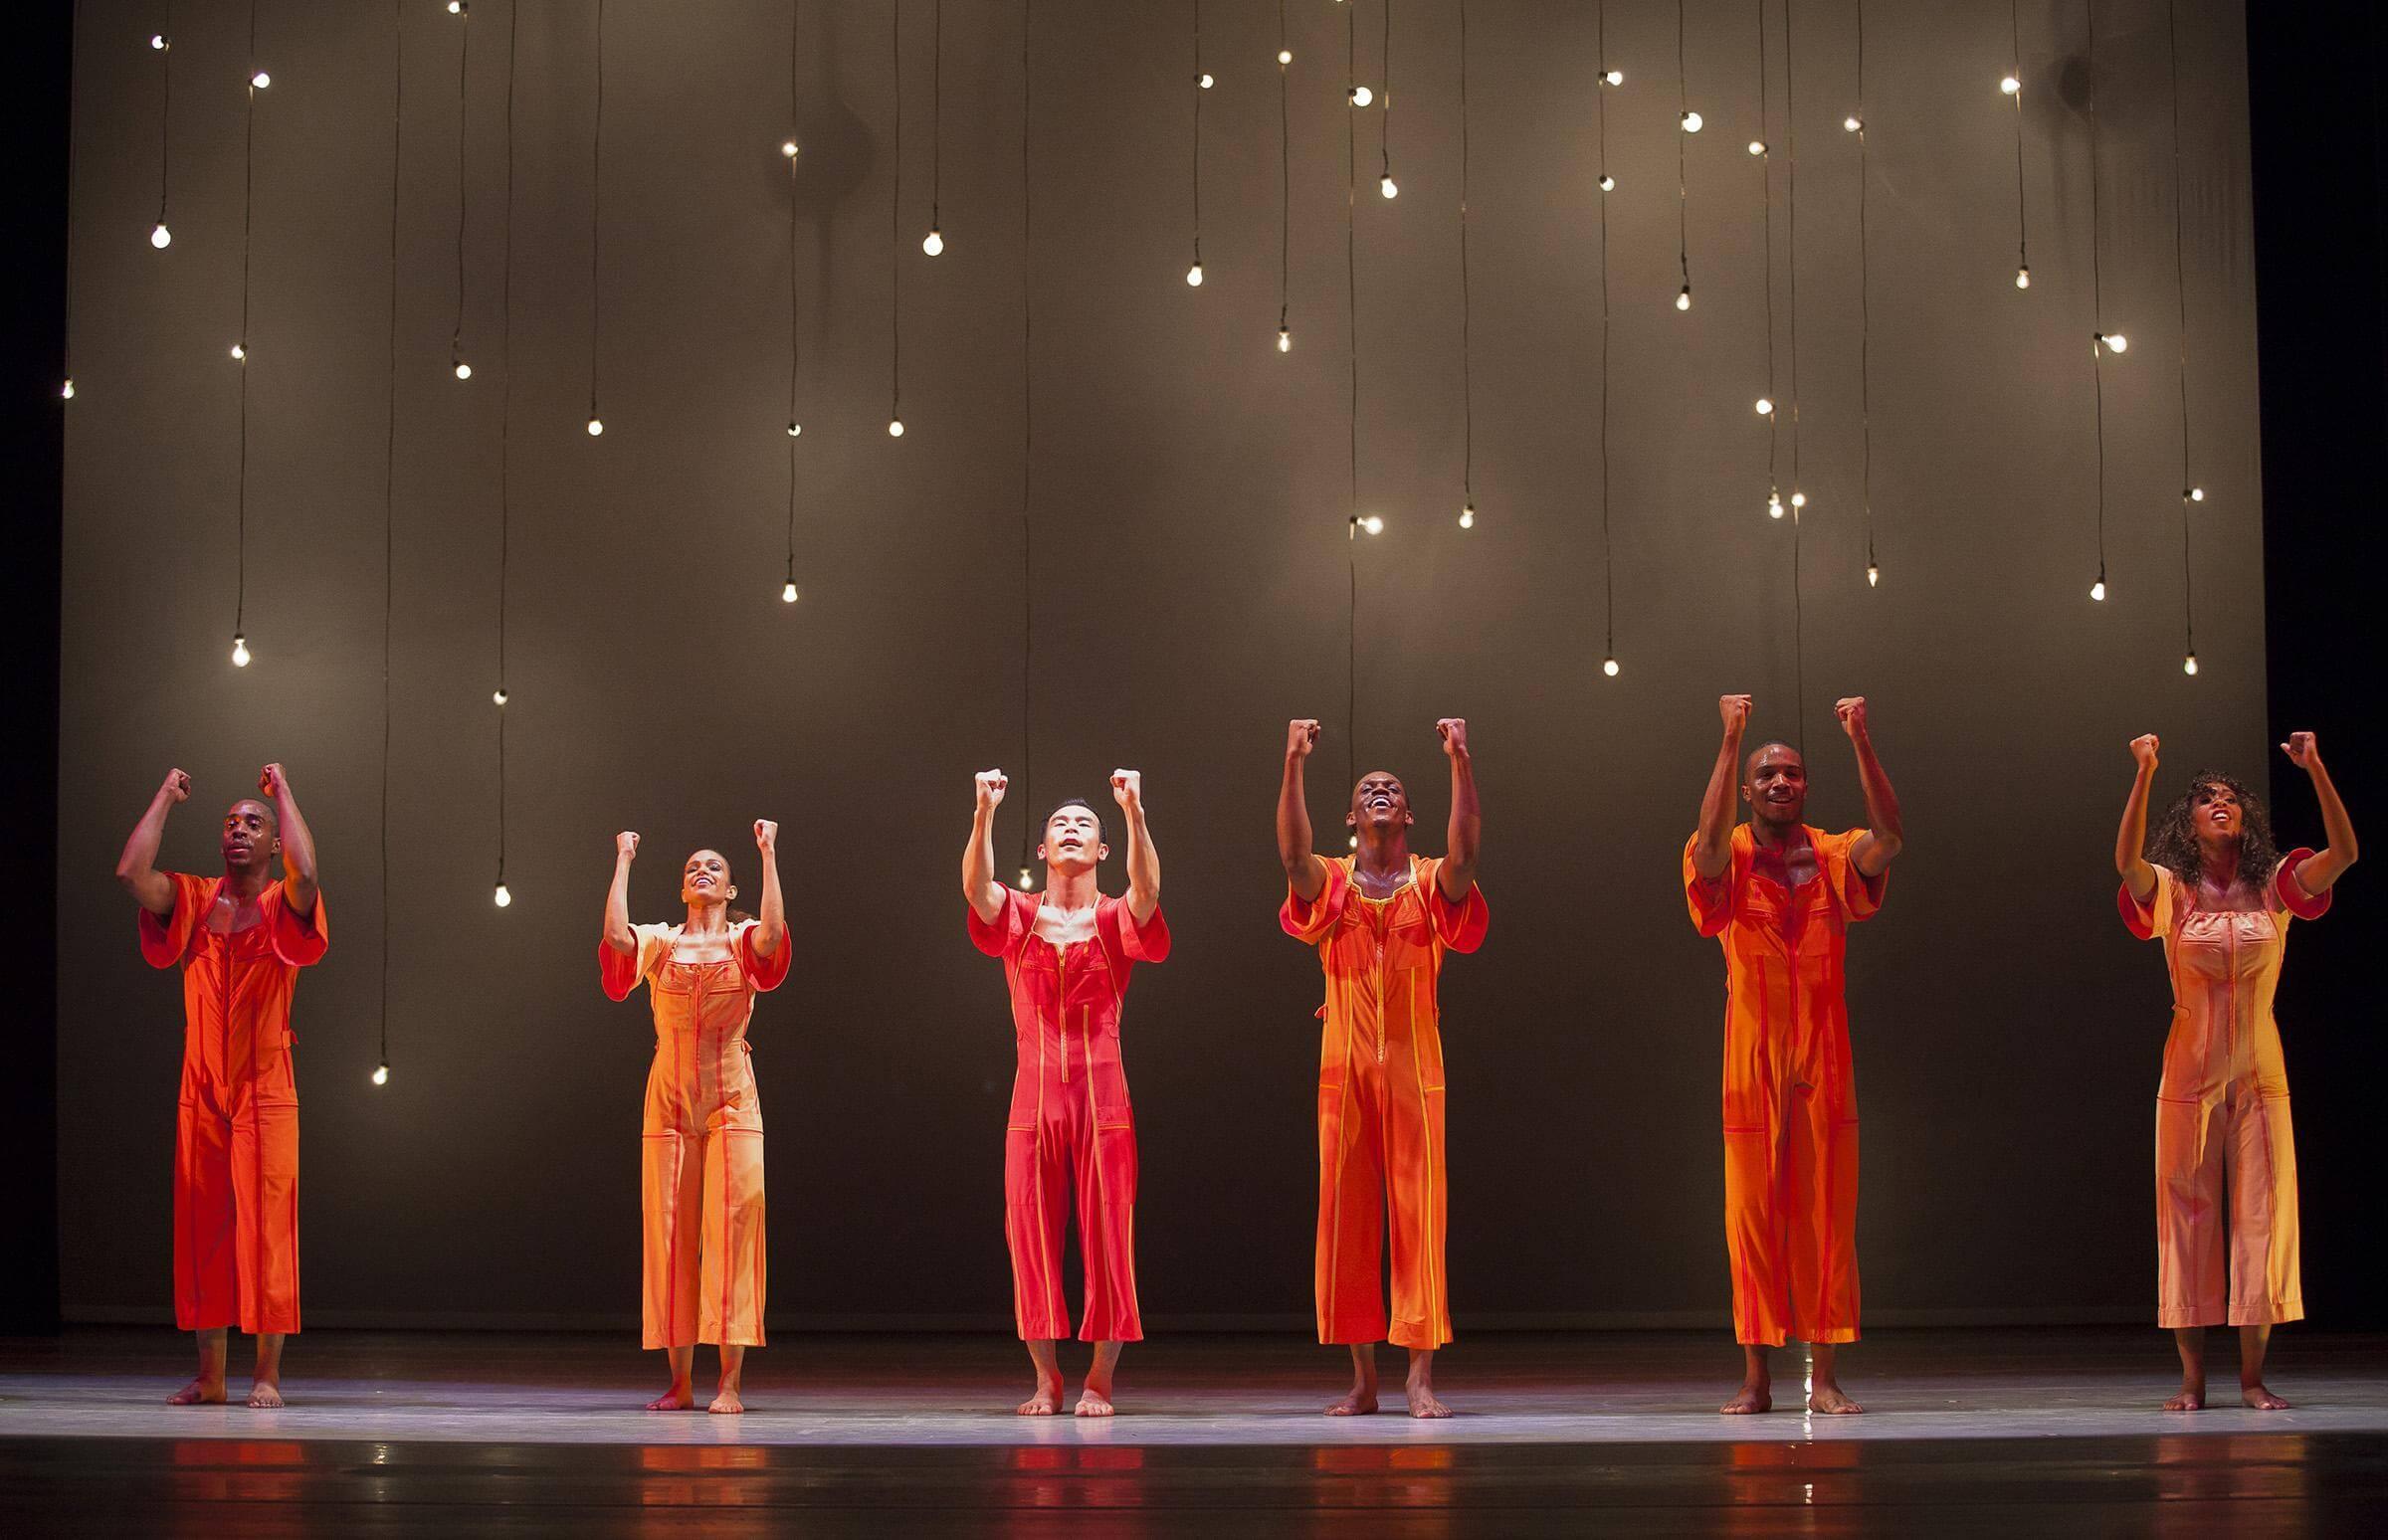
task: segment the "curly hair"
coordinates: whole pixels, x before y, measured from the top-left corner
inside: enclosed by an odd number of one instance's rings
[[[2269,881],[2280,860],[2264,802],[2249,786],[2229,774],[2209,771],[2193,775],[2186,790],[2171,804],[2147,841],[2146,860],[2169,869],[2193,892],[2203,878],[2203,859],[2193,820],[2197,808],[2216,788],[2234,793],[2241,807],[2238,871],[2241,878],[2260,890]]]

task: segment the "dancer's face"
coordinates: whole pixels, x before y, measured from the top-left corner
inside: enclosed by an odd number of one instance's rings
[[[225,816],[221,840],[222,855],[228,870],[246,871],[264,867],[280,851],[277,820],[272,810],[261,802],[245,799],[232,805]]]
[[[725,858],[715,851],[704,849],[693,853],[684,866],[682,897],[685,903],[726,903],[734,894]]]
[[[1415,823],[1403,784],[1391,772],[1373,771],[1362,777],[1355,787],[1346,820],[1347,827],[1389,837]]]
[[[2243,829],[2243,810],[2237,793],[2227,786],[2209,782],[2192,793],[2192,825],[2202,845],[2237,845]]]
[[[1109,854],[1102,840],[1098,816],[1090,807],[1074,804],[1057,809],[1047,821],[1040,853],[1052,870],[1059,872],[1076,872],[1094,868]]]
[[[1796,749],[1784,743],[1765,744],[1752,754],[1746,766],[1743,793],[1755,819],[1776,827],[1796,826],[1803,821],[1807,784],[1804,760]]]

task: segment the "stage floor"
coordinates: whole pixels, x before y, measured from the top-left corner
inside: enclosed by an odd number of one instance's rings
[[[2388,1524],[2388,1338],[2284,1332],[2270,1379],[2295,1409],[2260,1415],[2236,1407],[2234,1345],[2218,1335],[2215,1389],[2231,1405],[2192,1416],[2158,1410],[2175,1383],[2167,1338],[2152,1329],[1881,1332],[1846,1355],[1845,1379],[1867,1416],[1720,1418],[1738,1356],[1722,1332],[1477,1336],[1443,1355],[1438,1387],[1461,1416],[1425,1424],[1395,1413],[1330,1421],[1316,1410],[1342,1388],[1340,1356],[1285,1338],[1178,1336],[1128,1350],[1114,1420],[1019,1419],[1008,1410],[1028,1388],[1018,1345],[981,1337],[791,1337],[750,1356],[744,1417],[644,1413],[660,1386],[659,1361],[609,1337],[314,1332],[293,1342],[281,1412],[162,1405],[189,1372],[186,1340],[161,1330],[98,1330],[0,1342],[0,1525],[8,1534],[165,1532],[217,1525],[242,1532],[456,1533],[501,1520],[510,1533],[638,1534],[669,1516],[699,1533],[1015,1533],[1068,1513],[1074,1532],[1214,1533],[1223,1522],[1273,1531],[1573,1532],[1603,1523],[1644,1533],[2158,1532],[2293,1533]],[[1798,1364],[1779,1354],[1778,1405],[1792,1404]],[[236,1344],[233,1392],[246,1390],[244,1345]]]

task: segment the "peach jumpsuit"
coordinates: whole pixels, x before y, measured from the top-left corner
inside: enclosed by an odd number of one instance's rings
[[[1079,1332],[1081,1340],[1125,1342],[1142,1340],[1134,1271],[1134,1209],[1138,1179],[1137,1144],[1121,1056],[1120,1027],[1125,991],[1135,962],[1162,963],[1170,951],[1169,927],[1158,909],[1139,927],[1122,898],[1098,899],[1094,936],[1059,948],[1034,932],[1044,895],[1005,891],[1005,909],[992,924],[968,911],[969,937],[982,953],[1003,959],[1015,1030],[1017,1067],[1005,1138],[1006,1239],[1012,1265],[1016,1327],[1021,1340],[1057,1340],[1071,1335],[1060,1267],[1074,1187],[1086,1305]]]
[[[766,1274],[763,1122],[746,1037],[756,993],[775,989],[788,975],[793,946],[787,937],[769,958],[753,951],[757,922],[748,919],[729,932],[730,957],[711,962],[677,961],[681,925],[638,925],[635,957],[600,941],[601,983],[609,998],[621,1002],[643,978],[649,987],[658,1043],[647,1086],[642,1135],[643,1346],[652,1350],[699,1344],[763,1346]]]
[[[1318,1339],[1323,1344],[1391,1343],[1430,1350],[1454,1340],[1446,1284],[1445,1075],[1439,1030],[1438,982],[1446,952],[1476,952],[1489,928],[1489,907],[1479,887],[1454,904],[1437,885],[1441,861],[1413,856],[1410,882],[1386,898],[1370,898],[1351,881],[1352,857],[1326,860],[1327,882],[1316,900],[1306,904],[1290,891],[1279,918],[1287,933],[1318,950],[1326,987],[1318,1090],[1319,1193],[1314,1281]],[[1379,1276],[1388,1208],[1391,1215],[1391,1314]]]
[[[2170,1328],[2281,1323],[2302,1318],[2296,1187],[2288,1092],[2273,999],[2282,968],[2288,918],[2317,919],[2329,906],[2329,894],[2309,895],[2296,882],[2293,871],[2314,853],[2301,848],[2283,859],[2265,892],[2266,908],[2249,911],[2200,911],[2194,892],[2167,868],[2156,866],[2157,887],[2147,906],[2135,902],[2126,885],[2117,894],[2124,924],[2140,939],[2162,939],[2174,1000],[2156,1106],[2156,1194],[2160,1327]]]
[[[247,1334],[288,1334],[299,1331],[298,1211],[298,1125],[290,1014],[298,969],[319,961],[328,943],[322,895],[304,918],[291,909],[283,883],[259,894],[257,924],[221,935],[204,923],[223,879],[173,873],[174,907],[166,917],[140,911],[139,934],[143,959],[155,968],[182,966],[186,1032],[178,1104],[174,1183],[173,1278],[178,1329],[200,1331],[236,1326]]]
[[[1700,935],[1718,937],[1728,966],[1722,1091],[1726,1223],[1736,1340],[1743,1345],[1781,1346],[1789,1339],[1838,1345],[1859,1338],[1860,1285],[1855,1244],[1859,1124],[1846,1004],[1844,965],[1847,926],[1879,911],[1886,877],[1867,878],[1853,864],[1852,850],[1867,831],[1803,830],[1818,862],[1818,876],[1791,889],[1753,869],[1755,839],[1749,824],[1732,831],[1730,868],[1710,882],[1698,877],[1690,841],[1682,862],[1690,914]]]

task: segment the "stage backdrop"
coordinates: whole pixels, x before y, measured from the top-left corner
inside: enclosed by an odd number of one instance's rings
[[[1474,529],[1462,506],[1458,41],[1453,5],[1402,4],[1393,30],[1390,203],[1374,186],[1386,117],[1357,121],[1358,503],[1384,533],[1347,542],[1344,11],[1320,0],[1291,6],[1291,354],[1275,349],[1280,276],[1275,9],[1206,7],[1201,103],[1204,284],[1185,283],[1194,90],[1187,8],[1046,0],[1035,7],[1034,671],[1023,724],[1020,47],[1017,8],[956,1],[944,14],[941,115],[931,95],[931,5],[903,7],[902,195],[893,240],[891,13],[884,3],[805,6],[799,75],[799,604],[783,605],[789,277],[786,6],[618,3],[607,9],[597,359],[605,434],[585,434],[590,376],[594,6],[525,5],[514,105],[504,909],[492,905],[500,813],[497,715],[506,5],[476,4],[466,101],[464,349],[474,377],[449,372],[456,307],[459,22],[437,0],[406,0],[388,721],[383,717],[384,541],[392,61],[389,7],[266,0],[257,55],[245,627],[255,662],[228,663],[236,580],[245,7],[176,8],[170,250],[144,238],[157,217],[159,65],[150,6],[95,0],[81,8],[73,232],[59,903],[64,1306],[72,1319],[162,1319],[169,1300],[169,1167],[180,1034],[178,983],[140,965],[131,906],[109,869],[163,772],[196,783],[168,832],[166,864],[206,871],[216,820],[260,765],[287,765],[320,846],[333,948],[298,988],[308,1321],[627,1323],[635,1317],[645,998],[612,1006],[598,992],[597,934],[614,834],[643,834],[638,918],[673,918],[677,863],[699,843],[730,854],[748,903],[757,889],[749,823],[779,819],[797,970],[751,1032],[769,1130],[773,1317],[787,1324],[1008,1322],[1000,1158],[1012,1049],[999,969],[969,946],[957,880],[975,769],[1014,776],[998,842],[1013,866],[1022,817],[1143,770],[1176,949],[1138,970],[1124,1042],[1142,1140],[1138,1277],[1156,1325],[1306,1319],[1313,1230],[1317,967],[1278,926],[1272,815],[1286,720],[1324,720],[1311,807],[1332,831],[1353,764],[1403,773],[1420,808],[1419,847],[1438,852],[1448,784],[1433,721],[1470,719],[1487,814],[1485,949],[1446,974],[1452,1292],[1461,1329],[1537,1321],[1727,1323],[1718,1120],[1722,963],[1686,921],[1677,863],[1714,750],[1717,695],[1755,693],[1757,733],[1805,738],[1828,826],[1863,818],[1830,703],[1863,692],[1911,842],[1880,918],[1852,933],[1849,982],[1865,1131],[1860,1243],[1873,1321],[2140,1318],[2152,1301],[2150,1118],[2167,1007],[2155,949],[2117,922],[2109,858],[2134,733],[2164,734],[2164,791],[2209,762],[2261,775],[2265,741],[2252,269],[2241,10],[2190,2],[2180,14],[2180,140],[2200,674],[2184,674],[2178,338],[2164,6],[2097,7],[2098,232],[2105,322],[2133,344],[2104,366],[2108,599],[2088,597],[2096,564],[2090,140],[2080,8],[2035,0],[2022,11],[2023,174],[2034,285],[2014,286],[2017,177],[2008,6],[1870,7],[1865,44],[1870,332],[1862,329],[1854,10],[1796,7],[1796,125],[1770,14],[1767,138],[1782,487],[1800,408],[1801,535],[1764,515],[1769,434],[1756,29],[1747,6],[1693,5],[1687,68],[1690,262],[1698,301],[1678,313],[1676,13],[1659,0],[1608,6],[1611,347],[1607,507],[1602,502],[1599,154],[1592,6],[1481,0],[1470,13]],[[1871,345],[1872,503],[1880,588],[1868,587],[1862,498],[1861,343]],[[904,437],[888,435],[892,248],[900,275]],[[1360,79],[1384,84],[1380,9],[1358,6]],[[1347,558],[1357,556],[1356,727],[1346,712]],[[921,252],[933,163],[944,255]],[[385,983],[391,1078],[371,1085]]]

